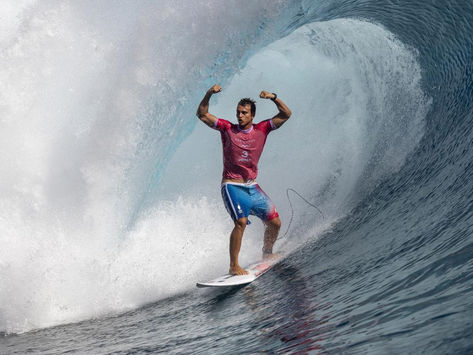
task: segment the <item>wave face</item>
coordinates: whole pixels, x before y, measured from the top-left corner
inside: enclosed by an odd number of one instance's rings
[[[218,81],[225,89],[211,100],[211,113],[232,120],[238,98],[257,95],[262,88],[276,92],[291,108],[294,116],[279,130],[270,134],[261,162],[259,182],[274,200],[286,225],[294,211],[294,219],[282,244],[286,250],[297,250],[283,263],[280,273],[259,286],[273,295],[268,303],[278,310],[262,319],[275,338],[268,337],[262,328],[252,329],[265,340],[258,345],[237,339],[207,344],[228,349],[295,351],[322,349],[329,351],[434,350],[467,351],[471,334],[471,288],[473,195],[472,176],[472,5],[458,1],[439,4],[383,1],[334,1],[250,2],[243,7],[237,2],[161,2],[154,4],[84,2],[80,4],[27,1],[4,7],[10,20],[2,24],[0,68],[1,183],[0,216],[0,250],[0,332],[15,333],[122,312],[160,300],[158,308],[176,310],[180,301],[162,300],[172,295],[192,293],[195,281],[226,269],[228,235],[232,225],[218,197],[222,157],[218,134],[199,123],[193,114],[206,89]],[[254,223],[246,230],[241,261],[251,261],[261,248],[261,226]],[[285,194],[291,186],[324,211],[325,219],[296,196],[291,208]],[[257,122],[274,114],[272,102],[257,101]],[[185,344],[192,349],[194,331],[189,320]],[[199,332],[210,335],[213,330],[202,327]],[[239,315],[248,320],[254,313]]]

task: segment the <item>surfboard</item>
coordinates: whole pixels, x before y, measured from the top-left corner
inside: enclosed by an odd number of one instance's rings
[[[249,272],[247,275],[232,275],[228,274],[224,275],[212,280],[204,282],[197,282],[196,286],[200,288],[205,287],[230,287],[243,286],[249,284],[268,271],[276,264],[283,259],[284,254],[276,254],[270,259],[262,260],[258,262],[252,264],[244,268],[246,270]]]

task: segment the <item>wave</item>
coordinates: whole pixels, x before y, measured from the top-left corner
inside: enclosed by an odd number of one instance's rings
[[[0,243],[9,247],[0,249],[0,268],[3,280],[0,292],[0,330],[18,332],[119,312],[190,289],[198,278],[226,268],[229,222],[217,195],[221,164],[219,140],[214,132],[198,124],[193,114],[202,94],[213,82],[221,82],[225,88],[211,107],[214,113],[232,119],[236,99],[267,89],[277,92],[293,110],[293,118],[280,130],[271,134],[261,162],[260,182],[275,201],[283,218],[291,213],[284,198],[285,187],[292,186],[317,203],[329,217],[325,224],[309,215],[305,220],[300,212],[294,244],[315,237],[319,231],[345,215],[384,178],[398,171],[424,134],[424,120],[431,102],[421,89],[421,72],[416,53],[379,24],[350,18],[305,24],[281,39],[283,26],[276,22],[282,12],[287,25],[297,9],[268,1],[241,7],[234,1],[219,7],[202,2],[190,9],[188,2],[111,6],[92,3],[54,5],[46,2],[33,2],[20,6],[21,20],[11,25],[11,34],[2,39],[1,102],[1,168]],[[253,259],[260,248],[261,226],[255,226],[246,236],[242,261]],[[256,117],[262,119],[273,115],[272,103],[260,102]]]

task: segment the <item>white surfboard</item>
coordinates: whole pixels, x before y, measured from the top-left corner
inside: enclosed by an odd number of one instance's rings
[[[283,254],[275,254],[271,259],[263,260],[256,263],[252,264],[245,268],[249,273],[246,275],[233,275],[227,274],[212,280],[205,282],[197,282],[196,287],[228,287],[241,286],[249,284],[269,270],[280,261],[283,259]]]

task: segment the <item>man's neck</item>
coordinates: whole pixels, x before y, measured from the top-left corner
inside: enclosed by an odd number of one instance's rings
[[[240,131],[248,131],[252,128],[253,124],[251,123],[248,124],[244,126],[240,125],[239,126]]]

